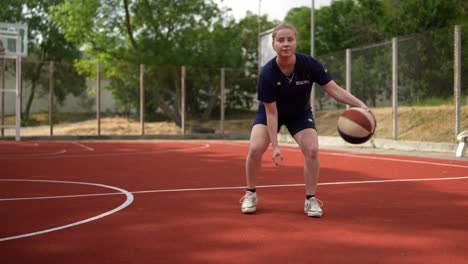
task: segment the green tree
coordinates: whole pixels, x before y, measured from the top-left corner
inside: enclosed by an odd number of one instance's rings
[[[385,36],[384,30],[387,13],[386,5],[383,0],[338,0],[332,2],[330,6],[323,7],[314,11],[315,17],[315,54],[324,54],[347,48],[384,40]],[[310,8],[306,7],[298,7],[290,10],[286,16],[285,21],[294,25],[298,31],[298,51],[310,54],[310,49],[311,31]]]
[[[401,92],[399,95],[402,100],[406,99],[409,104],[433,97],[448,98],[452,96],[453,78],[453,25],[467,23],[467,2],[463,0],[408,0],[406,1],[391,1],[391,14],[386,29],[390,36],[401,36],[399,54],[401,58],[399,63],[402,70],[399,78]]]
[[[344,53],[337,53],[337,51],[369,44],[368,43],[383,41],[385,37],[384,29],[387,12],[385,2],[381,0],[342,0],[340,1],[333,1],[331,5],[314,11],[315,15],[315,54],[330,71],[334,77],[340,84],[344,85],[345,59]],[[306,53],[310,53],[310,8],[306,7],[301,7],[290,10],[286,16],[285,21],[294,25],[298,31],[298,51]],[[374,79],[364,78],[367,82],[367,86],[360,82],[356,82],[359,78],[353,78],[353,92],[359,94],[362,99],[375,103],[376,94],[382,91],[377,84],[384,77],[380,75]],[[360,59],[357,63],[353,63],[353,76],[364,76],[364,73],[378,69],[383,69],[379,62],[382,54],[375,53],[366,63],[364,57]],[[325,107],[326,102],[323,94],[320,90],[317,94],[318,101],[320,108]]]
[[[460,7],[467,6],[466,0],[407,0],[405,1],[391,1],[390,9],[392,14],[386,27],[386,31],[393,36],[405,35],[423,32],[430,30],[441,28],[453,25],[460,21],[460,19],[466,15],[466,10]]]
[[[49,85],[48,62],[53,61],[58,65],[55,77],[55,94],[58,102],[63,103],[67,95],[71,93],[76,96],[81,95],[86,90],[85,79],[77,73],[74,67],[70,67],[74,60],[80,57],[80,52],[76,44],[67,40],[59,31],[58,27],[49,19],[48,14],[50,9],[61,2],[61,0],[31,1],[33,0],[14,0],[3,4],[0,10],[0,21],[5,21],[11,23],[26,23],[28,26],[28,58],[22,65],[23,76],[24,80],[23,85],[23,92],[29,88],[29,96],[26,102],[22,115],[24,120],[30,119],[30,111],[34,100],[37,94],[41,94],[48,93]]]
[[[219,90],[219,82],[214,78],[208,80],[206,75],[210,75],[208,68],[217,67],[239,67],[245,61],[240,29],[233,21],[227,21],[222,18],[222,13],[212,1],[198,0],[140,0],[136,1],[100,0],[87,0],[87,5],[83,5],[81,0],[67,0],[53,11],[53,18],[60,26],[68,40],[77,42],[84,48],[88,58],[80,63],[81,71],[91,75],[95,69],[91,66],[97,61],[101,61],[107,77],[111,79],[111,91],[122,107],[138,109],[138,93],[139,89],[138,78],[128,77],[137,74],[139,64],[145,64],[145,87],[148,99],[145,103],[145,111],[151,114],[160,111],[177,124],[181,124],[179,109],[180,103],[180,66],[187,65],[187,93],[193,93],[194,97],[188,97],[189,111],[204,112],[201,116],[208,116],[217,101],[194,95],[205,94],[216,95]],[[195,67],[206,67],[206,71],[191,72]]]
[[[311,9],[307,7],[297,7],[299,8],[294,8],[290,10],[285,18],[285,22],[291,24],[295,26],[297,31],[297,51],[306,54],[310,54],[311,46]]]

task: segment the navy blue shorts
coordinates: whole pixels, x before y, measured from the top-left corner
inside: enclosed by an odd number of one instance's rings
[[[278,133],[282,125],[286,126],[290,134],[293,136],[297,133],[307,128],[311,128],[316,130],[315,122],[311,111],[307,111],[292,118],[282,119],[278,120]],[[254,125],[258,124],[262,124],[267,125],[267,119],[265,109],[264,107],[259,107],[256,114],[254,121]]]

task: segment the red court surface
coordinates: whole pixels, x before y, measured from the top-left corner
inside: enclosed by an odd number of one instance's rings
[[[304,194],[302,156],[297,147],[283,146],[286,167],[276,168],[270,159],[271,149],[264,157],[264,168],[257,180],[259,200],[258,211],[251,215],[241,214],[239,200],[245,191],[244,167],[247,144],[243,142],[210,141],[89,141],[27,142],[0,142],[0,263],[286,263],[467,263],[468,247],[468,161],[332,150],[321,150],[321,172],[318,195],[323,202],[324,214],[322,218],[309,218],[303,213]]]

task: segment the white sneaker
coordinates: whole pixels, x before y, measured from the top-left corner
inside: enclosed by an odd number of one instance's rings
[[[304,213],[311,217],[321,217],[323,213],[323,212],[320,206],[324,204],[319,200],[314,197],[313,197],[308,200],[307,199],[305,200],[304,209]]]
[[[252,213],[256,211],[256,206],[258,202],[258,200],[256,192],[254,192],[246,191],[245,195],[242,197],[240,201],[242,205],[241,206],[241,211],[246,214],[248,213]]]

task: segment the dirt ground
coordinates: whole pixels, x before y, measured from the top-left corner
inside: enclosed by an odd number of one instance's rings
[[[451,106],[430,106],[426,107],[398,107],[398,139],[403,140],[437,142],[455,143],[455,108]],[[108,117],[100,119],[101,135],[141,135],[141,126],[138,120],[121,117]],[[53,135],[58,136],[64,135],[81,136],[90,136],[97,135],[97,120],[88,120],[80,122],[58,124],[53,126]],[[315,114],[319,135],[328,136],[338,136],[336,128],[336,121],[343,110],[319,111]],[[392,139],[393,123],[393,113],[390,107],[373,109],[378,122],[375,138]],[[146,122],[144,129],[145,135],[180,135],[183,131],[173,122]],[[241,119],[227,119],[224,123],[224,134],[249,134],[254,113],[251,115]],[[205,122],[194,120],[188,120],[186,124],[186,133],[190,134],[193,127],[212,128],[217,134],[221,131],[219,119]],[[50,136],[50,126],[35,126],[33,127],[21,127],[21,136]],[[468,130],[468,106],[463,106],[461,113],[461,130]],[[14,129],[6,129],[5,136],[14,136]]]

